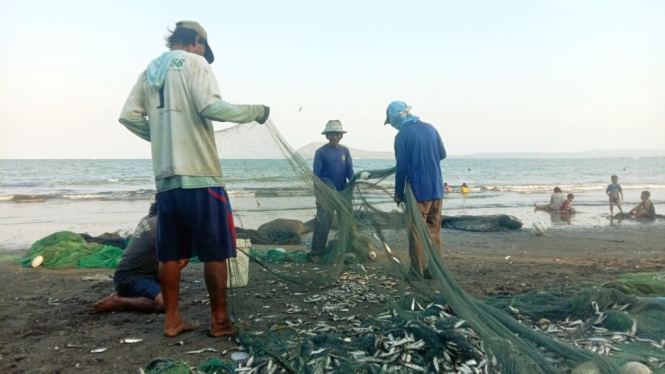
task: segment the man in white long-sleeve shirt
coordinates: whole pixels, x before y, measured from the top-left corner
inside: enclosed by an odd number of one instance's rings
[[[199,326],[184,322],[178,308],[180,276],[179,261],[197,255],[205,264],[205,280],[209,293],[211,309],[211,322],[210,335],[216,337],[234,334],[236,330],[229,318],[226,306],[227,259],[236,256],[234,224],[229,199],[223,187],[222,174],[211,120],[239,123],[257,122],[264,123],[269,117],[269,108],[262,105],[235,105],[222,100],[218,84],[210,66],[214,59],[205,30],[194,21],[180,21],[166,41],[170,50],[151,62],[148,67],[138,78],[122,111],[120,122],[135,134],[151,143],[153,167],[155,176],[159,217],[157,225],[157,255],[160,262],[159,275],[166,312],[165,336],[176,336],[182,332],[194,329]]]

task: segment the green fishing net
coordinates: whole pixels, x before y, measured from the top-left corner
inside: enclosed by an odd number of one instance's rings
[[[123,253],[122,249],[113,246],[87,242],[78,234],[66,231],[54,233],[43,238],[34,243],[25,255],[18,261],[24,266],[29,267],[35,257],[40,255],[44,258],[42,267],[46,268],[59,268],[68,267],[91,268],[116,268]]]
[[[658,294],[660,287],[652,284],[649,289],[635,279],[622,278],[612,285],[569,292],[545,291],[521,299],[478,301],[467,294],[446,266],[431,238],[414,196],[408,186],[404,204],[396,205],[393,200],[394,168],[359,170],[346,189],[338,192],[312,174],[310,156],[297,154],[282,137],[270,120],[265,126],[254,123],[234,126],[216,133],[217,145],[237,226],[252,234],[261,233],[265,225],[278,219],[291,221],[291,225],[271,225],[271,231],[256,237],[261,241],[251,254],[252,260],[267,269],[269,276],[307,287],[301,305],[285,305],[285,316],[279,317],[265,329],[257,330],[252,324],[263,320],[262,314],[242,310],[242,289],[231,289],[230,305],[241,329],[238,339],[250,352],[252,365],[238,370],[262,373],[375,373],[392,372],[499,373],[508,374],[569,373],[582,364],[594,364],[602,374],[619,374],[619,366],[629,360],[638,360],[650,366],[655,373],[663,372],[662,342],[656,339],[662,331],[663,309],[652,302],[638,299],[635,295]],[[408,251],[410,239],[422,243],[425,254],[425,278],[411,269],[411,258]],[[548,319],[551,327],[552,325],[583,320],[561,334],[539,328],[538,321]],[[613,334],[632,326],[636,318],[638,327],[637,334],[612,340]],[[324,249],[323,260],[312,264],[303,253],[311,252],[313,248]],[[368,302],[370,311],[362,316],[348,314],[353,306]],[[321,244],[314,233],[322,227],[329,229],[328,237]],[[287,240],[293,245],[285,245],[286,252],[274,251],[275,246]],[[306,316],[315,320],[300,320],[298,314]],[[299,260],[290,263],[289,252]],[[266,279],[250,279],[250,283],[262,282]],[[267,303],[273,311],[279,305]]]
[[[203,373],[210,374],[219,374],[228,373],[232,374],[235,373],[235,366],[228,362],[226,362],[214,357],[210,357],[205,361],[198,366],[198,370]]]
[[[146,374],[193,374],[187,364],[181,361],[165,359],[161,358],[155,358],[146,366],[145,371]]]

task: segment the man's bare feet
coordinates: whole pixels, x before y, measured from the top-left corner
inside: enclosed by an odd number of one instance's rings
[[[237,333],[237,329],[233,323],[227,318],[224,322],[217,324],[213,322],[211,325],[211,328],[209,334],[210,337],[220,337],[229,336],[233,335]]]
[[[181,333],[191,331],[196,329],[201,325],[195,324],[191,324],[180,321],[180,323],[173,326],[168,325],[165,327],[164,334],[165,337],[174,337],[180,335]]]
[[[105,312],[113,309],[119,306],[119,297],[116,292],[109,296],[103,299],[99,300],[93,304],[88,311],[89,314],[93,314]]]

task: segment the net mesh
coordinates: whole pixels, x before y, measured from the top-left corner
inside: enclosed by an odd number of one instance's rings
[[[530,315],[512,313],[508,306],[525,313],[532,294],[519,299],[483,301],[475,300],[462,289],[446,266],[423,218],[417,202],[408,186],[404,204],[396,206],[393,200],[394,169],[365,170],[355,175],[345,190],[338,192],[312,174],[310,163],[294,151],[282,137],[273,123],[269,121],[264,125],[251,123],[216,132],[217,145],[240,234],[255,241],[251,257],[272,276],[304,286],[303,301],[307,307],[286,304],[287,312],[305,316],[264,326],[268,331],[260,331],[260,313],[234,313],[248,328],[242,329],[239,341],[248,347],[251,355],[246,369],[261,372],[317,373],[338,372],[369,373],[389,372],[512,373],[568,373],[581,364],[595,366],[600,374],[620,373],[618,365],[638,358],[647,363],[649,356],[657,364],[651,366],[658,372],[658,360],[662,359],[662,343],[655,337],[661,332],[652,316],[662,316],[662,309],[641,305],[636,298],[610,288],[601,293],[536,294],[535,307]],[[554,334],[538,327],[537,321],[547,317],[554,323],[568,323],[573,316],[583,320],[576,334]],[[420,242],[424,250],[425,272],[413,268],[409,248],[412,242]],[[654,333],[644,341],[636,340],[641,331],[631,334],[633,318],[643,318],[640,324]],[[349,316],[361,303],[370,303],[371,313]],[[629,326],[621,342],[612,340],[612,333]],[[605,325],[616,324],[613,328],[600,326],[589,321],[598,317],[603,312]],[[633,306],[630,310],[607,310],[630,300]],[[233,303],[241,303],[241,291],[231,290]],[[618,343],[645,349],[625,349],[618,356]],[[594,328],[609,336],[597,341]],[[639,317],[651,309],[649,317]]]
[[[250,239],[253,248],[242,248],[237,260],[229,261],[230,283],[230,309],[240,330],[238,341],[245,346],[250,358],[233,365],[214,358],[198,368],[199,372],[244,372],[267,373],[408,373],[415,372],[527,374],[580,372],[580,365],[594,366],[597,373],[616,374],[627,361],[641,361],[657,373],[664,373],[665,359],[665,304],[654,303],[655,297],[665,295],[665,277],[660,274],[629,274],[604,285],[588,284],[479,301],[468,295],[449,271],[408,185],[404,203],[397,205],[393,202],[394,168],[361,171],[339,192],[313,175],[310,164],[284,140],[271,120],[264,125],[254,123],[239,125],[216,132],[216,139],[239,238]],[[44,267],[116,267],[123,250],[115,247],[86,242],[80,235],[61,231],[37,241],[20,262],[27,267],[38,254],[44,256]],[[266,271],[249,283],[266,282],[266,293],[248,295],[244,290],[248,272],[241,259],[245,254]],[[146,366],[146,372],[176,373],[192,371],[184,363],[159,359]],[[279,314],[268,316],[245,306],[250,296],[267,299],[265,306]],[[423,248],[423,268],[415,266],[409,248],[415,244]],[[288,292],[291,301],[283,303],[278,299]]]
[[[33,260],[38,256],[43,256],[43,261],[42,266],[46,268],[61,268],[68,267],[91,268],[116,268],[124,251],[120,248],[109,245],[105,245],[92,242],[87,242],[81,235],[71,232],[63,231],[54,233],[43,238],[34,243],[28,251],[19,261],[25,267],[31,266]]]

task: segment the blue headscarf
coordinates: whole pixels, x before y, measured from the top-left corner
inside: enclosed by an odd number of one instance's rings
[[[401,101],[394,101],[390,103],[387,109],[387,120],[391,125],[393,127],[399,131],[406,123],[418,121],[419,117],[411,114],[410,111],[411,108],[412,107]]]
[[[183,50],[173,50],[163,53],[162,55],[151,62],[148,67],[146,71],[146,77],[150,86],[155,90],[160,90],[163,85],[165,81],[167,72],[173,58],[180,54],[184,52]]]

